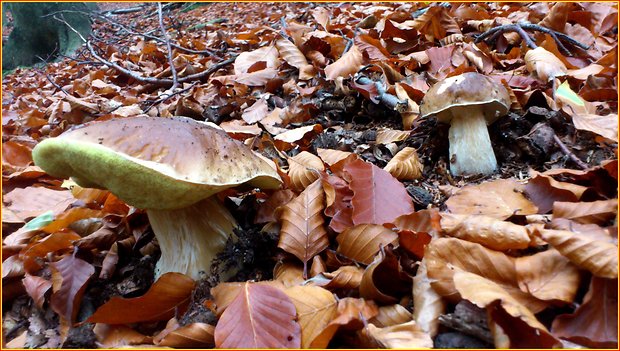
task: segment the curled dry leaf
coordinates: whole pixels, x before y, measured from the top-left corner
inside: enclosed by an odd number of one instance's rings
[[[72,255],[69,255],[61,260],[50,264],[53,269],[52,276],[54,291],[51,297],[51,308],[63,319],[69,323],[73,323],[78,312],[82,297],[88,281],[94,273],[95,269],[91,264]]]
[[[500,179],[493,181],[486,182],[476,185],[466,186],[460,189],[445,202],[446,206],[450,212],[460,214],[475,214],[488,216],[503,220],[513,215],[525,215],[538,213],[538,208],[523,195],[524,186],[513,179]]]
[[[547,213],[553,208],[553,204],[557,201],[563,201],[574,202],[578,201],[588,188],[584,186],[566,182],[560,182],[547,175],[530,170],[530,174],[531,178],[524,190],[528,197],[539,209],[539,213]]]
[[[27,187],[25,188],[17,188],[2,196],[3,206],[3,213],[5,208],[8,209],[24,222],[29,219],[35,217],[52,209],[54,215],[60,214],[75,200],[69,190],[65,190],[59,191],[50,189],[43,187]]]
[[[524,58],[527,70],[532,73],[534,73],[542,80],[546,82],[552,80],[556,77],[565,75],[568,70],[562,61],[552,53],[541,47],[537,47],[536,49],[530,50],[526,53]]]
[[[332,272],[321,273],[311,279],[308,281],[314,285],[322,287],[329,290],[343,289],[350,290],[358,289],[360,285],[364,271],[363,268],[356,266],[343,266]]]
[[[288,130],[275,136],[274,139],[275,144],[279,150],[285,151],[292,148],[295,144],[300,145],[304,145],[304,140],[312,135],[322,132],[323,128],[320,124],[315,124]]]
[[[312,257],[325,249],[329,244],[326,230],[324,226],[324,219],[322,213],[325,204],[323,191],[320,180],[317,180],[309,186],[295,199],[280,208],[281,233],[278,247],[294,255],[302,261],[305,266]]]
[[[220,318],[215,329],[215,345],[219,348],[299,348],[301,344],[301,327],[296,321],[296,311],[295,306],[289,297],[281,290],[265,284],[256,284],[245,282],[236,297],[224,312]]]
[[[24,268],[24,264],[22,258],[17,255],[12,255],[2,261],[2,279],[20,278],[24,276],[25,272]]]
[[[284,287],[288,288],[294,286],[300,285],[304,282],[303,273],[304,275],[303,266],[289,262],[278,262],[274,268],[274,280],[280,282]]]
[[[360,224],[345,230],[336,237],[338,244],[337,252],[353,260],[366,264],[370,264],[375,256],[380,250],[380,248],[390,243],[395,244],[398,239],[398,235],[391,230],[380,225],[372,224]]]
[[[399,230],[408,230],[414,232],[421,232],[428,233],[436,237],[442,230],[440,222],[441,221],[441,217],[437,208],[430,208],[399,216],[391,223]]]
[[[323,162],[319,157],[306,151],[302,151],[302,152],[293,157],[288,159],[289,169],[288,175],[289,175],[291,183],[290,184],[292,189],[298,192],[302,191],[309,185],[319,178],[319,172],[325,169]]]
[[[420,263],[413,281],[413,318],[417,325],[425,332],[434,337],[437,333],[439,325],[439,316],[443,314],[446,309],[446,305],[442,298],[431,286],[431,280],[428,278],[425,258]]]
[[[249,68],[258,62],[265,62],[267,68],[278,68],[278,56],[279,58],[278,50],[273,46],[266,46],[253,51],[243,52],[236,57],[234,64],[234,71],[236,75],[240,75],[248,72]]]
[[[414,212],[413,203],[403,184],[396,179],[389,173],[373,164],[357,159],[344,166],[344,169],[351,177],[350,187],[354,194],[352,200],[352,208],[353,206],[352,218],[354,225],[366,223],[377,224],[390,223],[398,216]]]
[[[524,249],[528,247],[531,240],[527,230],[525,227],[491,217],[479,215],[462,215],[446,213],[441,213],[441,226],[448,235],[461,239],[481,244],[491,249],[501,251],[512,249]]]
[[[118,348],[131,345],[143,345],[152,343],[152,337],[142,334],[127,326],[119,324],[115,325],[96,323],[93,330],[98,342],[102,347],[109,348]]]
[[[284,291],[292,301],[296,308],[298,321],[301,327],[301,348],[326,348],[337,328],[328,328],[328,326],[336,314],[338,303],[333,294],[324,288],[313,286],[295,286],[289,288]]]
[[[407,230],[402,230],[398,232],[399,240],[399,246],[408,252],[412,254],[417,258],[421,259],[424,255],[424,250],[426,245],[431,241],[432,237],[430,234],[423,232],[414,232]]]
[[[399,180],[414,180],[419,178],[422,176],[423,166],[419,158],[415,149],[411,147],[405,147],[396,154],[388,163],[384,168],[387,171],[392,175]]]
[[[340,211],[351,209],[351,201],[353,193],[349,187],[348,183],[339,177],[333,175],[329,175],[325,172],[321,172],[320,175],[326,198],[326,208],[324,212],[327,216],[336,217]]]
[[[511,319],[493,319],[493,323],[497,323],[508,336],[510,340],[510,345],[495,345],[499,347],[534,348],[546,348],[557,347],[559,342],[546,328],[543,324],[539,322],[533,312],[520,302],[510,293],[497,284],[476,274],[457,269],[454,275],[454,283],[456,288],[464,299],[467,299],[479,307],[483,308],[494,309],[498,307],[503,309]],[[515,319],[522,321],[526,325],[515,323]],[[493,304],[499,300],[498,306]]]
[[[375,317],[379,311],[377,305],[371,300],[366,300],[362,298],[356,298],[346,297],[338,300],[338,303],[336,315],[330,323],[330,327],[340,328],[346,330],[358,330],[365,326],[365,322]]]
[[[244,110],[241,117],[246,123],[251,124],[258,122],[268,115],[268,105],[266,99],[261,98],[256,100],[253,104]]]
[[[209,348],[214,346],[214,333],[215,327],[205,323],[196,322],[184,326],[180,326],[176,318],[172,318],[167,324],[165,329],[153,338],[155,345],[176,348]]]
[[[552,332],[557,336],[588,347],[595,348],[618,348],[618,280],[613,280],[593,277],[588,292],[584,298],[583,303],[577,308],[573,314],[566,314],[558,316],[553,322],[552,327]]]
[[[46,232],[51,233],[67,228],[71,224],[79,220],[91,218],[98,218],[103,217],[104,213],[102,211],[86,208],[76,207],[68,210],[64,212],[55,218],[53,222],[40,229]]]
[[[554,249],[551,249],[529,256],[518,257],[515,261],[519,287],[525,292],[529,293],[541,300],[556,300],[568,303],[573,302],[579,287],[580,280],[580,272],[576,266]]]
[[[412,315],[406,308],[401,305],[397,304],[390,305],[384,306],[379,307],[379,313],[373,318],[369,322],[377,327],[381,328],[405,323],[412,320]]]
[[[364,330],[365,334],[379,346],[385,348],[410,349],[433,348],[433,341],[428,333],[424,332],[414,321],[409,321],[409,322],[382,328],[378,328],[372,324],[369,324]]]
[[[285,189],[276,191],[264,202],[260,204],[255,218],[253,223],[261,223],[272,222],[277,220],[275,213],[277,208],[291,201],[295,197],[295,193],[289,189]]]
[[[553,205],[553,214],[554,218],[564,218],[573,220],[579,223],[590,223],[602,225],[606,225],[617,216],[618,210],[618,199],[612,199],[589,202],[555,202]]]
[[[37,272],[41,267],[37,259],[45,256],[49,253],[72,248],[73,246],[72,241],[80,239],[79,235],[71,231],[66,232],[59,232],[53,233],[43,239],[33,243],[21,252],[20,257],[22,258],[25,271],[33,274]]]
[[[589,271],[596,276],[615,280],[618,276],[618,248],[615,244],[593,237],[568,231],[560,230],[544,229],[534,228],[534,234],[539,236],[562,254],[578,267],[585,269]]]
[[[547,303],[539,300],[529,294],[524,292],[519,289],[514,259],[501,252],[495,251],[478,244],[454,238],[441,238],[433,240],[427,247],[424,258],[426,262],[428,277],[431,281],[431,285],[437,293],[452,301],[460,301],[460,296],[454,285],[453,277],[456,269],[476,274],[490,280],[499,285],[523,305],[528,306],[535,314],[547,307]]]
[[[327,165],[331,166],[353,154],[354,153],[337,150],[329,149],[317,148],[317,154]]]
[[[377,131],[375,142],[377,144],[387,144],[402,141],[406,139],[412,133],[409,131],[405,131],[389,129],[382,129]]]
[[[97,309],[86,321],[90,323],[125,324],[140,322],[166,320],[185,310],[191,298],[191,293],[195,286],[195,281],[185,275],[173,272],[162,275],[143,296],[132,298],[113,297],[106,303]]]
[[[365,269],[359,289],[360,296],[369,299],[385,304],[392,304],[398,302],[398,297],[411,291],[412,277],[403,271],[399,261],[400,257],[396,255],[390,244],[382,249],[371,264]]]
[[[357,73],[359,69],[363,66],[363,54],[355,44],[351,48],[336,61],[329,65],[325,67],[325,74],[327,80],[334,80],[339,77],[346,78]]]
[[[412,128],[414,121],[418,118],[419,114],[419,106],[408,94],[406,89],[403,84],[399,83],[395,83],[395,89],[396,95],[399,99],[407,101],[408,105],[406,112],[401,112],[402,123],[404,129],[408,130]]]
[[[218,318],[232,302],[236,297],[241,290],[244,283],[240,282],[227,282],[225,283],[219,283],[216,287],[212,288],[210,292],[213,297],[215,303],[216,311]]]
[[[298,69],[300,73],[298,78],[301,80],[307,80],[313,78],[314,69],[312,65],[309,64],[304,55],[295,44],[285,39],[277,40],[275,44],[279,52],[281,57],[290,65]]]
[[[24,286],[28,295],[32,298],[37,307],[43,310],[43,305],[45,301],[45,295],[48,290],[52,287],[52,282],[44,278],[37,276],[27,274],[22,280]]]

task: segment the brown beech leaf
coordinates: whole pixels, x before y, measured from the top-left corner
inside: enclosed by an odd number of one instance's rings
[[[59,232],[53,233],[46,237],[34,243],[23,251],[20,255],[24,262],[24,267],[25,271],[33,274],[42,267],[36,259],[45,256],[49,253],[65,249],[69,249],[73,247],[72,241],[80,239],[79,235],[71,231],[67,232]]]
[[[346,297],[338,300],[338,303],[336,315],[330,323],[330,328],[341,328],[345,330],[356,330],[360,329],[364,326],[365,322],[375,317],[379,311],[377,305],[371,300],[366,300],[362,298],[356,298]]]
[[[321,172],[320,175],[323,188],[326,198],[326,207],[324,213],[328,216],[335,217],[338,212],[351,208],[351,201],[353,193],[349,187],[348,183],[339,177],[333,175],[329,175],[325,172]]]
[[[329,243],[322,213],[324,206],[324,195],[320,180],[317,180],[309,186],[297,197],[287,204],[280,208],[281,233],[278,247],[294,255],[302,261],[305,266],[312,257],[327,248]]]
[[[437,208],[430,208],[399,216],[391,223],[399,230],[408,230],[414,232],[422,232],[431,234],[433,236],[437,236],[442,230],[440,222],[441,221],[441,217]]]
[[[64,258],[50,265],[53,269],[52,280],[54,287],[50,306],[62,318],[69,323],[73,323],[78,312],[82,297],[88,281],[94,273],[95,269],[91,264],[72,255],[69,255]]]
[[[105,214],[103,211],[90,209],[88,208],[75,207],[68,210],[64,212],[55,218],[54,221],[40,229],[46,232],[51,233],[67,228],[71,224],[79,220],[91,218],[102,218]]]
[[[591,348],[611,348],[616,349],[618,346],[618,281],[593,277],[588,292],[584,298],[583,303],[577,308],[573,314],[564,314],[559,316],[553,321],[552,328],[554,335]]]
[[[98,342],[103,347],[112,349],[113,348],[119,348],[124,346],[149,344],[152,343],[152,337],[142,334],[130,327],[118,324],[114,325],[105,324],[101,323],[97,323],[93,329]]]
[[[278,262],[274,268],[274,280],[280,282],[284,287],[288,288],[294,286],[301,285],[305,280],[303,277],[304,272],[303,270],[303,266],[290,262]]]
[[[524,186],[513,179],[501,179],[490,181],[475,185],[466,186],[460,189],[445,202],[446,206],[450,212],[458,214],[476,214],[488,216],[503,220],[513,215],[523,215],[534,214],[538,212],[538,208],[523,195]]]
[[[446,305],[441,297],[431,286],[431,280],[428,278],[425,258],[420,263],[413,281],[413,318],[422,330],[428,333],[433,337],[437,334],[439,326],[439,316],[445,313]]]
[[[377,327],[381,328],[400,324],[405,323],[412,320],[412,314],[404,307],[398,304],[394,304],[390,305],[384,306],[379,307],[379,313],[373,318],[369,322]]]
[[[45,295],[48,290],[52,287],[52,282],[44,278],[37,276],[26,274],[22,281],[28,295],[32,298],[38,308],[43,309],[43,305],[45,301]]]
[[[370,163],[358,159],[347,164],[344,169],[351,177],[350,187],[354,194],[352,200],[353,211],[352,218],[354,225],[366,223],[375,224],[391,223],[398,216],[414,212],[413,203],[403,184],[387,172]]]
[[[309,64],[304,55],[295,44],[285,39],[277,40],[275,44],[279,52],[281,57],[290,65],[300,70],[299,80],[307,80],[313,78],[313,67]]]
[[[209,324],[197,322],[189,324],[184,326],[180,326],[176,318],[172,318],[167,324],[165,329],[155,336],[153,340],[155,345],[176,348],[210,348],[214,346],[214,335],[215,327]]]
[[[360,224],[345,230],[337,236],[338,247],[337,252],[355,261],[366,264],[370,264],[375,256],[380,250],[381,247],[391,243],[393,244],[397,242],[398,236],[395,232],[380,225],[372,224]]]
[[[618,210],[618,199],[612,199],[589,202],[555,202],[553,205],[553,214],[554,218],[564,218],[573,220],[579,223],[592,223],[602,225],[606,224],[617,216]]]
[[[326,330],[336,313],[338,303],[333,294],[324,288],[313,286],[296,286],[288,288],[284,291],[292,301],[295,306],[297,313],[297,319],[301,327],[301,348],[326,348],[336,330],[332,328],[332,332]]]
[[[369,324],[364,330],[365,333],[370,339],[383,348],[412,349],[433,348],[433,341],[428,333],[424,332],[414,321],[409,321],[409,322],[382,328],[379,328],[372,324]]]
[[[387,171],[392,175],[399,180],[414,180],[419,178],[422,176],[423,166],[419,158],[415,149],[410,147],[405,147],[396,154],[388,163],[384,168]]]
[[[295,193],[289,189],[284,189],[276,191],[264,202],[260,204],[255,218],[254,223],[263,223],[276,221],[277,219],[275,215],[275,212],[277,208],[291,201],[295,197]]]
[[[431,241],[432,237],[430,234],[423,232],[415,232],[408,230],[402,230],[398,232],[399,240],[399,246],[408,252],[421,259],[424,255],[424,250],[426,245]]]
[[[224,283],[219,283],[216,287],[212,288],[210,292],[213,297],[215,303],[216,309],[216,313],[218,317],[221,315],[237,296],[243,286],[244,283],[240,282],[226,282]]]
[[[530,256],[525,256],[516,258],[515,263],[518,279],[519,286],[523,291],[531,294],[537,298],[543,300],[557,300],[570,303],[574,300],[580,283],[580,272],[576,266],[554,249],[550,249]]]
[[[602,116],[603,115],[579,113],[580,114],[572,114],[572,120],[576,129],[589,131],[614,141],[618,142],[619,139],[617,126],[618,114],[612,113]]]
[[[337,78],[341,77],[346,79],[350,76],[355,74],[363,65],[363,54],[356,45],[352,45],[350,49],[337,60],[324,68],[327,81],[328,80],[334,80]]]
[[[330,290],[342,289],[349,290],[358,289],[360,285],[364,271],[363,268],[356,266],[343,266],[332,272],[328,272],[320,273],[309,280],[309,283]]]
[[[412,277],[403,271],[399,261],[400,257],[395,254],[391,245],[388,245],[380,251],[371,264],[365,269],[360,285],[359,292],[361,297],[374,300],[381,303],[388,304],[399,302],[397,296],[402,296],[402,294],[411,291]]]
[[[106,303],[97,309],[86,321],[90,323],[125,324],[149,321],[156,321],[169,319],[177,313],[182,313],[187,306],[191,298],[191,293],[195,286],[195,281],[183,274],[171,272],[163,275],[159,278],[143,296],[132,298],[113,297]]]
[[[250,106],[244,110],[241,117],[246,123],[251,124],[258,122],[268,115],[268,107],[266,99],[261,98],[257,100],[256,99],[255,103]]]
[[[539,300],[529,294],[524,292],[519,289],[514,259],[501,252],[488,249],[481,245],[454,238],[442,238],[433,240],[427,247],[424,258],[426,262],[428,276],[431,281],[431,285],[437,293],[452,301],[460,301],[460,296],[454,285],[453,278],[456,268],[479,275],[498,284],[522,304],[528,306],[535,314],[547,307],[547,303]]]
[[[298,192],[302,191],[309,185],[319,178],[319,172],[325,169],[323,162],[319,157],[306,151],[302,151],[302,152],[293,157],[288,159],[289,169],[288,175],[289,175],[291,183],[290,184],[292,189]]]
[[[215,344],[217,348],[299,348],[301,344],[301,329],[296,320],[296,311],[295,306],[289,297],[282,291],[269,285],[245,282],[237,296],[224,312],[220,318],[215,329]]]
[[[595,237],[563,230],[543,229],[534,228],[534,234],[540,237],[567,258],[578,267],[585,269],[589,271],[596,276],[615,280],[618,276],[618,246],[605,240],[600,240]]]
[[[406,139],[412,133],[409,131],[405,131],[389,129],[382,129],[377,131],[375,142],[377,144],[387,144],[402,141]]]
[[[337,150],[329,149],[317,148],[317,154],[327,165],[331,166],[353,154],[354,153]]]
[[[565,75],[568,70],[562,61],[556,56],[542,47],[538,47],[535,49],[530,50],[525,54],[524,58],[527,70],[532,73],[545,82],[552,80],[557,77]]]
[[[285,151],[292,148],[295,144],[300,145],[304,145],[304,141],[311,138],[315,135],[322,132],[324,130],[320,124],[315,124],[288,130],[274,137],[274,142],[277,148],[281,150]]]
[[[266,46],[260,48],[253,51],[249,51],[243,52],[236,57],[234,64],[234,71],[236,75],[247,73],[249,68],[258,62],[265,62],[267,68],[278,68],[278,56],[279,58],[278,50],[273,46]]]
[[[4,259],[2,263],[2,279],[20,278],[24,276],[25,273],[23,259],[18,255],[14,255]]]
[[[514,298],[514,296],[497,284],[490,280],[473,273],[468,272],[457,269],[454,275],[454,283],[456,288],[463,298],[470,301],[479,307],[484,308],[493,309],[497,307],[494,303],[497,301],[499,306],[512,318],[493,319],[509,337],[509,345],[495,345],[499,347],[534,348],[548,348],[557,347],[559,342],[536,317],[530,309]],[[515,326],[515,320],[521,320],[525,325]]]
[[[530,174],[531,178],[525,188],[525,192],[531,200],[539,209],[539,213],[547,213],[553,208],[553,204],[557,201],[575,202],[579,200],[584,193],[588,188],[583,186],[571,183],[557,181],[550,176],[530,170]]]
[[[469,241],[481,244],[491,249],[501,251],[512,249],[524,249],[528,247],[531,240],[527,230],[525,227],[491,217],[479,215],[463,215],[446,213],[442,213],[441,225],[445,232],[450,236]]]
[[[377,61],[387,60],[388,58],[392,56],[382,44],[380,40],[374,38],[369,35],[365,34],[361,34],[356,36],[354,40],[355,45],[358,46],[361,51],[366,53],[370,60]]]
[[[263,86],[278,76],[278,71],[275,69],[269,67],[262,70],[256,71],[249,73],[243,73],[233,77],[235,82],[249,86]]]
[[[17,188],[2,196],[3,205],[23,221],[30,219],[50,210],[56,215],[61,213],[75,200],[69,190],[58,191],[49,189],[44,187],[28,187],[24,188]]]

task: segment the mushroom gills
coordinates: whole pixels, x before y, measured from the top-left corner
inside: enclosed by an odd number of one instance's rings
[[[208,275],[212,274],[211,269],[213,259],[225,248],[228,238],[235,235],[233,231],[237,224],[233,216],[215,196],[211,196],[188,207],[170,210],[158,210],[150,209],[146,211],[152,228],[160,247],[162,253],[155,270],[155,279],[168,272],[182,272],[195,279],[201,278],[201,270]],[[235,272],[219,272],[221,281]]]
[[[491,143],[484,113],[483,107],[479,105],[456,107],[452,109],[452,115],[451,126],[449,130],[449,141],[450,171],[454,176],[469,174],[492,174],[497,168],[497,163]]]

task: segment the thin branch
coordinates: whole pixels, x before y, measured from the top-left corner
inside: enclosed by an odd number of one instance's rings
[[[558,136],[554,133],[553,136],[554,141],[555,141],[560,148],[562,152],[572,160],[576,165],[582,169],[586,169],[590,167],[569,150],[567,146],[560,140]]]
[[[163,20],[162,7],[161,2],[157,2],[158,10],[158,17],[161,30],[163,36],[167,47],[168,54],[168,58],[173,81],[173,84],[170,91],[174,92],[178,86],[178,74],[174,62],[172,49],[170,43],[170,39],[166,30]]]
[[[149,103],[148,107],[142,112],[144,113],[148,113],[148,111],[156,105],[164,102],[177,95],[179,95],[190,90],[196,86],[198,82],[193,82],[189,87],[175,91],[170,94],[164,94],[158,99]]]

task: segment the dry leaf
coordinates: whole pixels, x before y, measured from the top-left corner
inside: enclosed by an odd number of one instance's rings
[[[43,310],[43,305],[45,301],[45,295],[48,290],[52,287],[52,282],[44,278],[27,274],[22,280],[24,286],[28,295],[32,298],[37,307]]]
[[[390,305],[379,307],[379,313],[373,318],[369,322],[376,326],[380,328],[401,324],[408,322],[412,320],[412,316],[410,312],[404,307],[398,304]]]
[[[411,133],[410,131],[405,131],[389,129],[382,129],[377,131],[375,142],[377,144],[387,144],[402,141],[408,138]]]
[[[266,46],[253,51],[249,51],[243,52],[236,57],[234,64],[234,71],[236,75],[240,75],[248,72],[249,68],[258,62],[265,62],[267,68],[276,68],[279,66],[278,59],[279,56],[278,51],[274,46]]]
[[[2,200],[8,209],[23,221],[30,219],[50,210],[56,215],[61,213],[75,200],[69,190],[58,191],[49,189],[44,187],[28,187],[24,188],[17,188],[7,194],[3,195]]]
[[[258,122],[268,115],[268,105],[266,99],[262,98],[256,100],[254,104],[244,110],[241,117],[246,123],[251,124]]]
[[[431,281],[427,274],[426,261],[424,258],[420,263],[413,281],[413,318],[417,325],[425,332],[433,337],[437,334],[439,326],[439,316],[445,313],[446,305],[441,297],[431,286]]]
[[[552,53],[540,46],[535,49],[530,50],[526,53],[524,58],[526,65],[528,71],[536,74],[539,78],[545,82],[555,79],[556,77],[565,75],[568,70],[562,61]]]
[[[355,74],[363,65],[363,56],[361,52],[355,44],[339,59],[326,67],[324,69],[327,80],[334,80],[337,78],[341,77],[346,79],[350,76]]]
[[[596,276],[615,280],[618,276],[618,249],[617,245],[585,235],[562,230],[542,229],[535,229],[534,234],[539,236],[566,257],[573,263],[579,267],[587,270]]]
[[[179,273],[164,273],[150,288],[143,296],[132,298],[113,297],[106,303],[97,309],[86,321],[90,323],[125,324],[140,322],[151,321],[165,320],[169,319],[177,313],[184,310],[190,301],[191,293],[195,286],[195,282],[187,276]]]
[[[324,219],[322,213],[324,206],[324,195],[320,180],[317,180],[309,186],[295,199],[280,208],[281,233],[278,247],[294,255],[302,261],[305,266],[312,257],[325,249],[329,244],[326,230],[324,226]]]
[[[60,315],[60,317],[69,323],[73,323],[77,315],[83,294],[86,288],[86,284],[91,277],[95,273],[95,269],[91,264],[72,255],[69,255],[61,260],[50,264],[53,269],[52,278],[54,291],[51,297],[51,301],[50,305],[53,310]]]
[[[214,346],[214,335],[215,327],[205,323],[192,323],[184,326],[180,326],[176,318],[172,318],[167,324],[166,328],[161,332],[155,336],[153,340],[156,345],[161,346],[165,346],[175,348],[210,348]]]
[[[400,262],[400,258],[394,251],[391,245],[384,247],[364,272],[359,290],[360,296],[369,299],[385,304],[392,304],[398,302],[398,297],[411,291],[412,281],[412,277],[403,270]]]
[[[479,215],[460,215],[456,214],[442,213],[441,226],[448,235],[461,239],[481,244],[491,249],[501,251],[512,249],[524,249],[528,247],[531,240],[525,227],[491,217]]]
[[[317,154],[327,165],[331,166],[353,154],[354,153],[337,150],[317,148]]]
[[[274,272],[273,275],[275,280],[283,284],[284,287],[288,288],[294,286],[301,285],[305,280],[303,277],[304,272],[303,270],[303,266],[300,266],[291,262],[278,262],[274,268]]]
[[[281,57],[290,65],[300,70],[299,80],[307,80],[313,78],[314,76],[312,73],[314,70],[313,66],[309,64],[304,55],[295,44],[285,39],[280,40],[276,41],[276,46],[279,52]]]
[[[236,297],[224,312],[220,318],[215,329],[215,344],[217,348],[299,348],[301,344],[301,327],[296,321],[296,313],[295,306],[287,295],[278,289],[264,284],[256,284],[245,282]]]
[[[343,266],[332,272],[326,272],[320,273],[308,281],[308,283],[330,290],[335,290],[339,289],[352,290],[359,288],[364,270],[363,268],[355,266]]]
[[[317,156],[306,151],[303,151],[295,156],[288,159],[289,169],[288,175],[289,175],[292,189],[298,192],[302,191],[309,185],[319,178],[319,171],[323,171],[325,168],[321,159]]]
[[[423,167],[415,149],[410,147],[405,147],[396,154],[388,163],[384,168],[387,171],[392,175],[399,180],[414,180],[422,177]]]
[[[100,323],[96,323],[93,329],[98,342],[102,347],[109,348],[120,348],[124,346],[148,344],[152,342],[152,337],[144,335],[125,325],[112,325]]]
[[[398,235],[391,230],[380,225],[372,224],[360,224],[345,230],[337,236],[338,247],[336,252],[354,260],[366,264],[370,264],[375,256],[379,251],[381,247],[391,243],[396,243],[398,239]]]
[[[289,288],[284,291],[292,301],[296,308],[298,321],[301,327],[302,338],[301,343],[301,348],[326,348],[333,335],[334,327],[331,333],[325,330],[334,317],[337,309],[337,301],[331,292],[320,287],[312,286],[295,286]]]
[[[543,300],[559,300],[570,304],[575,298],[580,281],[580,273],[576,266],[554,249],[550,249],[530,256],[518,257],[515,261],[515,265],[517,273],[519,286],[523,291],[531,294],[537,298]]]
[[[73,248],[73,241],[80,239],[79,235],[71,231],[66,232],[59,232],[53,233],[37,242],[33,242],[29,247],[23,250],[20,256],[22,258],[25,271],[33,274],[41,268],[41,266],[37,260],[37,258],[45,257],[48,253],[52,253],[61,250],[65,250]]]
[[[618,199],[612,199],[589,202],[555,202],[553,205],[553,214],[554,218],[564,218],[573,220],[579,223],[592,223],[601,225],[605,225],[615,218],[618,212]]]
[[[367,336],[369,337],[381,347],[386,348],[409,349],[433,348],[433,342],[429,334],[422,331],[418,325],[413,321],[411,321],[406,323],[382,328],[378,328],[371,324],[366,327],[365,331]]]

